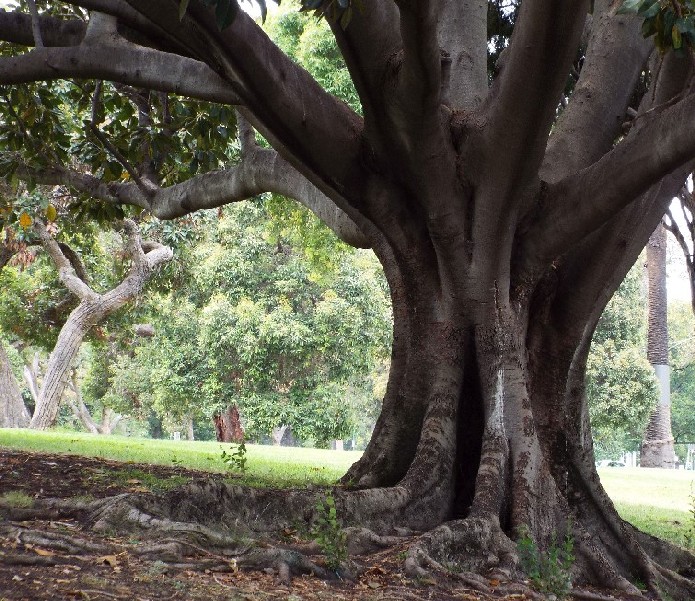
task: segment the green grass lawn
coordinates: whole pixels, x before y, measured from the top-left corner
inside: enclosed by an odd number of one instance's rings
[[[231,445],[207,441],[185,441],[159,440],[114,436],[101,436],[84,433],[48,431],[42,432],[23,429],[0,429],[0,447],[40,452],[76,454],[115,460],[176,466],[222,473],[229,471],[221,458],[222,449],[230,450]],[[327,485],[335,483],[359,457],[362,453],[351,451],[337,451],[291,447],[277,447],[247,444],[247,473],[237,482],[257,486],[305,486],[310,484]]]
[[[15,429],[0,429],[0,447],[52,453],[69,453],[128,462],[149,463],[183,467],[223,473],[228,471],[220,456],[223,448],[229,451],[231,446],[213,442],[158,440],[112,436],[106,437],[74,432],[43,432]],[[683,545],[687,543],[691,528],[695,529],[695,521],[691,512],[695,472],[680,470],[666,470],[635,468],[601,468],[599,472],[601,480],[622,516],[642,530]],[[288,487],[314,485],[329,485],[335,483],[360,456],[360,452],[252,445],[247,446],[247,473],[236,482],[252,485]]]
[[[642,530],[685,546],[689,543],[687,537],[695,532],[690,532],[691,528],[695,529],[695,521],[691,512],[693,505],[692,497],[695,491],[693,487],[695,472],[683,470],[664,470],[648,468],[603,468],[598,470],[602,483],[622,517]]]

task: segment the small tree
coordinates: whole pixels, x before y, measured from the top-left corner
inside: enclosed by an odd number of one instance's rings
[[[97,293],[78,277],[70,262],[64,255],[56,241],[50,236],[42,222],[36,221],[34,227],[44,247],[57,267],[61,281],[80,301],[78,305],[70,314],[58,337],[56,344],[50,355],[30,426],[37,429],[44,429],[52,425],[56,417],[60,401],[67,384],[72,363],[87,332],[106,317],[137,297],[145,284],[158,266],[172,258],[172,250],[159,244],[143,243],[140,238],[139,230],[133,221],[125,220],[123,226],[126,236],[125,251],[131,263],[126,277],[118,286],[103,294]]]

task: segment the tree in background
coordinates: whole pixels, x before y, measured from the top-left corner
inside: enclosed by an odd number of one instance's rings
[[[44,377],[30,424],[31,428],[44,429],[52,425],[56,417],[60,401],[66,385],[72,363],[87,332],[106,317],[137,297],[147,281],[161,264],[171,259],[172,251],[167,247],[142,241],[137,227],[133,221],[125,220],[123,226],[126,237],[124,249],[130,264],[126,277],[114,288],[103,293],[98,293],[79,277],[59,246],[40,221],[35,221],[35,227],[45,249],[57,267],[61,281],[79,300],[77,307],[71,312],[62,328],[49,358]]]
[[[695,318],[693,314],[691,303],[670,301],[669,306],[669,329],[671,340],[669,351],[671,369],[671,413],[672,431],[677,454],[681,461],[685,461],[687,453],[686,443],[695,443]]]
[[[266,225],[269,211],[279,213],[279,198],[232,208],[206,222],[204,237],[189,250],[187,283],[164,295],[150,298],[155,335],[137,346],[134,356],[112,366],[114,388],[122,391],[131,386],[131,396],[150,401],[157,414],[181,421],[186,415],[209,420],[235,406],[239,410],[247,436],[252,439],[271,436],[274,430],[280,439],[288,426],[297,438],[326,445],[330,439],[350,437],[355,427],[352,401],[372,396],[370,374],[384,357],[388,344],[390,318],[386,291],[373,260],[367,255],[338,250],[328,264],[315,246],[294,248],[286,238],[292,231]],[[132,371],[148,371],[145,386]]]
[[[74,308],[64,301],[53,303],[46,312],[26,305],[17,311],[14,306],[22,295],[12,296],[1,312],[3,321],[10,330],[19,335],[24,331],[32,332],[33,328],[26,325],[50,319],[56,314],[56,306],[69,307],[69,313],[56,329],[58,333],[52,346],[45,372],[40,386],[33,380],[35,406],[29,426],[33,428],[45,429],[54,423],[63,394],[71,379],[70,372],[83,340],[89,330],[140,294],[145,283],[159,265],[171,259],[171,250],[161,245],[141,241],[138,228],[130,219],[123,222],[127,238],[124,251],[130,263],[127,274],[118,285],[101,294],[88,284],[85,269],[76,253],[68,246],[58,244],[41,220],[33,220],[24,210],[20,217],[20,225],[25,230],[32,226],[34,234],[55,265],[60,281],[79,301]],[[32,335],[33,341],[48,345],[53,335],[45,326]],[[87,408],[82,401],[76,381],[73,377],[72,386],[76,399],[78,412],[86,419]],[[6,272],[2,275],[22,286],[17,277]],[[54,233],[57,227],[51,222],[49,226]],[[26,262],[33,262],[33,257]],[[11,289],[4,294],[12,293]],[[38,294],[32,293],[36,299]]]
[[[332,33],[358,95],[362,111],[352,110],[282,52],[253,20],[230,1],[103,0],[92,14],[93,0],[49,4],[56,15],[0,14],[0,38],[11,42],[0,61],[0,84],[22,84],[44,80],[98,78],[115,84],[29,84],[8,88],[3,136],[7,174],[42,183],[67,185],[100,198],[117,213],[126,203],[166,219],[271,192],[295,198],[318,214],[345,242],[374,249],[389,284],[395,318],[391,370],[380,416],[366,451],[344,479],[359,488],[335,491],[336,505],[348,520],[384,533],[399,527],[428,532],[413,543],[405,567],[417,577],[454,555],[463,571],[515,565],[514,533],[524,526],[543,549],[550,546],[554,533],[574,529],[577,578],[640,594],[633,582],[639,578],[656,595],[693,598],[695,585],[678,573],[693,564],[693,557],[644,536],[620,519],[601,486],[595,470],[584,379],[591,338],[601,312],[654,230],[695,156],[691,62],[684,56],[695,41],[689,2],[655,3],[640,16],[617,13],[615,2],[529,0],[514,6],[511,39],[496,40],[503,49],[490,78],[488,12],[501,2],[373,2],[364,9],[329,1],[306,4],[332,19]],[[185,506],[208,505],[258,515],[256,494],[211,486]],[[287,524],[315,503],[315,493],[265,495],[275,527]],[[243,114],[236,153],[208,142],[234,132],[232,105]],[[114,515],[139,517],[136,500],[114,503]],[[51,116],[41,107],[61,92],[66,111]],[[69,120],[63,137],[51,133],[51,120]],[[668,53],[646,64],[655,44]],[[637,12],[645,2],[628,0],[626,8]]]
[[[647,310],[644,302],[643,269],[642,262],[638,260],[614,295],[601,316],[594,334],[587,365],[587,392],[589,400],[589,410],[597,460],[606,459],[617,459],[626,451],[636,451],[658,394],[658,385],[653,369],[645,357]]]
[[[659,382],[658,402],[647,425],[641,447],[640,464],[644,467],[674,468],[674,441],[671,431],[671,418],[669,346],[667,311],[666,266],[667,244],[667,229],[660,223],[650,237],[647,247],[648,305],[647,357],[654,370]]]

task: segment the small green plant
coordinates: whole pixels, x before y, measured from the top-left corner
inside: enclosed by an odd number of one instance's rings
[[[247,450],[243,438],[240,443],[237,445],[232,444],[229,453],[223,449],[220,457],[230,471],[239,471],[242,475],[246,473],[247,469],[247,456],[246,458]]]
[[[8,507],[23,509],[31,508],[35,502],[32,497],[21,491],[8,491],[0,496],[0,503]]]
[[[311,530],[311,535],[320,548],[325,557],[326,565],[333,570],[338,570],[342,562],[346,560],[348,556],[346,535],[338,521],[335,500],[330,491],[324,499],[319,499],[316,506],[317,513],[315,522]]]
[[[690,515],[690,519],[688,521],[688,526],[684,534],[685,547],[692,549],[695,548],[695,494],[692,490],[692,483],[691,485],[690,506],[689,511]]]
[[[575,559],[573,554],[574,546],[574,540],[571,533],[571,524],[569,524],[565,537],[559,543],[555,533],[553,533],[550,546],[545,553],[541,552],[526,525],[522,525],[518,530],[517,548],[522,568],[534,586],[542,593],[553,593],[560,599],[566,598],[571,590],[572,584],[570,571]]]

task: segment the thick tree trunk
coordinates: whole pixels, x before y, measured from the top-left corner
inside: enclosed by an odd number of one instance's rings
[[[655,549],[619,517],[601,485],[595,468],[584,382],[587,356],[593,331],[603,309],[649,236],[645,212],[657,219],[671,193],[657,190],[596,232],[534,282],[504,291],[505,274],[461,268],[461,264],[438,264],[417,250],[428,246],[411,244],[407,255],[375,244],[391,287],[394,317],[394,340],[391,371],[381,415],[363,458],[350,468],[342,482],[363,489],[341,498],[341,509],[355,521],[385,533],[401,525],[418,530],[432,530],[412,557],[411,568],[417,575],[418,554],[428,554],[440,562],[465,547],[466,569],[478,570],[506,566],[516,554],[510,539],[524,526],[542,550],[550,548],[553,538],[572,532],[577,559],[574,571],[578,582],[596,582],[637,594],[634,579],[645,581],[655,590],[695,590],[674,572],[682,559],[680,553],[659,554],[659,565],[648,556]],[[495,254],[489,247],[480,252]],[[475,254],[468,265],[475,266]]]
[[[241,423],[239,412],[235,404],[220,412],[216,412],[213,416],[213,421],[215,426],[216,438],[217,442],[232,443],[240,443],[244,438],[244,432]]]
[[[8,357],[4,347],[4,343],[0,340],[0,428],[20,428],[27,427],[30,420],[30,416],[24,404],[18,384],[10,365]]]
[[[668,349],[667,298],[666,278],[667,232],[663,225],[659,224],[649,240],[647,247],[648,285],[648,303],[649,310],[647,348],[647,357],[654,369],[660,385],[660,393],[658,401],[648,423],[642,443],[640,461],[642,467],[672,468],[675,466],[674,441],[671,430],[670,377]]]

